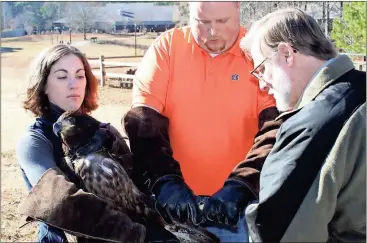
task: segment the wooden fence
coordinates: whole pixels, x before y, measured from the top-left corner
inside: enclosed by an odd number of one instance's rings
[[[347,53],[340,53],[349,56],[353,62],[356,69],[360,71],[366,71],[366,56],[365,54]]]
[[[123,62],[105,61],[108,59],[112,59],[131,58],[144,57],[142,56],[116,56],[106,57],[102,55],[98,58],[87,58],[90,64],[99,64],[99,71],[94,71],[93,69],[93,74],[99,77],[101,86],[104,86],[105,84],[106,77],[117,78],[121,78],[120,82],[123,87],[125,83],[128,86],[132,86],[133,81],[136,75],[129,74],[106,72],[106,69],[111,68],[116,68],[131,67],[137,69],[139,65],[139,62]],[[358,70],[362,71],[366,71],[366,56],[361,54],[345,53],[341,53],[347,55],[352,59],[355,66]]]
[[[364,61],[365,62],[361,61],[355,61],[353,62],[354,64],[356,69],[360,71],[366,71],[366,62]]]
[[[106,69],[111,68],[122,67],[120,68],[127,67],[131,67],[137,69],[138,65],[139,67],[139,62],[123,62],[105,61],[108,59],[112,59],[131,58],[144,57],[142,56],[116,56],[106,57],[102,55],[98,58],[87,58],[89,63],[92,64],[99,64],[99,71],[96,71],[92,70],[93,74],[99,77],[101,87],[102,86],[104,86],[107,77],[116,78],[121,78],[120,82],[121,84],[125,84],[125,83],[131,86],[134,78],[135,78],[135,75],[127,74],[120,73],[106,72]]]

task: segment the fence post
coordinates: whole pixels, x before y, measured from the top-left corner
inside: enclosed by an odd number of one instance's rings
[[[105,72],[104,57],[102,54],[100,57],[100,85],[103,87],[105,83]]]

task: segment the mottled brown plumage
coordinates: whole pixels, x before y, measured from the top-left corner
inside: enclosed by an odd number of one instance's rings
[[[99,197],[111,206],[139,221],[145,221],[152,214],[156,214],[150,208],[148,198],[143,193],[142,194],[131,180],[129,174],[132,170],[132,161],[130,152],[122,137],[118,138],[109,128],[109,124],[103,124],[90,116],[79,113],[71,112],[65,112],[54,125],[54,131],[58,134],[62,141],[65,154],[65,160],[68,166],[66,174],[79,184],[83,189],[94,194]]]
[[[133,221],[141,223],[145,225],[150,224],[160,224],[172,233],[183,242],[191,241],[196,242],[216,242],[217,238],[212,234],[201,228],[196,228],[193,226],[176,223],[173,225],[164,225],[164,222],[154,209],[153,201],[145,194],[138,189],[130,178],[133,170],[132,155],[125,141],[117,131],[112,131],[113,128],[106,124],[100,122],[88,115],[75,112],[65,112],[57,121],[54,125],[53,129],[55,134],[62,140],[65,157],[65,164],[62,168],[66,175],[81,188],[96,195],[104,201],[110,206],[128,215]]]

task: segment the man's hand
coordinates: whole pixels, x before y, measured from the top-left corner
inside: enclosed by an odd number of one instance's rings
[[[156,208],[164,220],[168,223],[172,223],[172,219],[173,220],[183,223],[191,223],[195,225],[199,225],[201,223],[202,219],[198,206],[196,202],[196,197],[192,191],[184,181],[181,177],[174,175],[168,175],[159,179],[153,187],[152,191],[155,195],[156,201]]]
[[[218,191],[204,203],[203,213],[205,217],[209,224],[222,224],[230,226],[237,226],[239,221],[240,214],[245,208],[249,201],[251,197],[247,196],[252,192],[249,192],[249,188],[241,182],[234,180],[227,180],[222,188]]]

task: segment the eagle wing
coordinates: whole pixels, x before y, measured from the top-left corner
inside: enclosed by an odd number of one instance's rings
[[[74,161],[76,173],[78,174],[82,181],[86,190],[94,194],[110,205],[127,214],[132,217],[135,215],[140,216],[148,215],[150,209],[148,208],[146,196],[142,194],[129,177],[127,173],[121,164],[112,159],[106,154],[102,152],[94,153]]]
[[[103,153],[95,153],[74,161],[75,169],[84,184],[85,189],[89,192],[95,195],[112,207],[127,214],[132,220],[148,222],[152,219],[159,224],[164,223],[160,219],[157,221],[158,215],[150,205],[146,196],[137,188],[129,177],[127,173],[120,163],[112,159],[107,155]],[[192,226],[176,222],[174,225],[166,225],[165,228],[176,236],[182,242],[219,242],[218,238],[213,234],[207,231],[205,228]]]
[[[131,177],[133,168],[133,156],[125,140],[117,130],[117,129],[111,126],[108,126],[106,130],[105,139],[108,140],[105,144],[110,144],[110,147],[108,149],[109,154],[113,157],[113,159],[121,164],[129,176]]]

